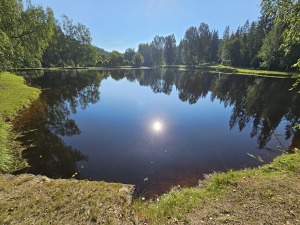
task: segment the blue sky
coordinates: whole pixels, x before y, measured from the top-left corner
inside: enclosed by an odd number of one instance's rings
[[[137,49],[139,43],[151,42],[155,35],[161,35],[165,36],[174,33],[178,43],[183,36],[186,30],[191,26],[198,26],[202,22],[207,23],[211,29],[217,29],[221,37],[227,24],[234,30],[239,26],[244,24],[248,18],[250,22],[258,19],[260,12],[260,0],[122,0],[42,0],[32,0],[33,5],[50,6],[54,11],[56,18],[60,18],[60,15],[65,14],[76,23],[79,22],[87,26],[91,30],[94,45],[109,51],[116,50],[123,52],[129,47]]]

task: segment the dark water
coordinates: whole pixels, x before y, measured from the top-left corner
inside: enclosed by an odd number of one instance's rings
[[[25,76],[28,82],[43,89],[41,97],[29,110],[25,111],[15,124],[16,129],[25,133],[21,140],[29,147],[24,153],[31,167],[26,172],[45,175],[55,178],[64,178],[75,177],[81,179],[101,180],[135,184],[138,194],[149,197],[165,192],[175,185],[186,186],[196,185],[203,175],[215,171],[224,171],[256,166],[268,162],[283,151],[289,150],[299,143],[299,131],[293,127],[299,123],[300,109],[300,96],[296,90],[289,91],[295,80],[228,75],[220,75],[197,72],[185,72],[173,70],[119,70],[114,71],[91,71],[39,72]]]

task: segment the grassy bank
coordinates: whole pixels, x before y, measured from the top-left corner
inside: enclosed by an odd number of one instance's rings
[[[71,180],[53,180],[46,177],[29,175],[14,176],[10,175],[0,175],[0,223],[3,224],[131,224],[131,211],[129,205],[131,202],[131,194],[134,186],[118,184],[110,184],[103,182],[98,182]]]
[[[300,224],[300,152],[298,151],[294,154],[285,154],[275,159],[272,163],[256,169],[250,169],[210,175],[195,188],[177,188],[166,194],[151,201],[147,201],[140,199],[131,201],[133,186],[127,185],[98,182],[71,180],[55,180],[40,176],[26,175],[14,176],[0,174],[0,221],[4,224],[154,224],[281,224]]]
[[[295,154],[285,154],[275,159],[271,164],[263,166],[257,169],[251,169],[240,171],[231,171],[227,173],[215,174],[208,177],[205,181],[201,182],[199,187],[189,188],[175,189],[166,195],[158,198],[153,202],[148,202],[138,201],[133,204],[140,221],[144,221],[148,224],[174,224],[178,223],[199,224],[282,224],[300,224],[300,153],[298,150]]]
[[[0,172],[11,172],[18,168],[22,166],[24,162],[21,160],[20,153],[22,149],[18,143],[14,141],[17,134],[14,134],[11,130],[11,126],[10,121],[16,116],[18,112],[28,107],[31,102],[39,96],[40,91],[36,88],[28,87],[24,82],[23,78],[12,74],[7,72],[2,72],[0,75]]]
[[[262,70],[258,69],[242,68],[238,68],[217,64],[215,65],[209,65],[208,68],[212,70],[212,71],[228,73],[231,73],[243,75],[251,75],[270,76],[274,76],[293,77],[298,77],[299,75],[299,73],[294,72],[276,71]]]
[[[211,72],[226,74],[250,75],[260,76],[271,77],[284,77],[282,78],[289,77],[300,77],[299,73],[294,72],[276,71],[262,70],[258,69],[242,68],[238,68],[229,66],[225,66],[220,64],[210,63],[206,63],[196,66],[177,65],[171,66],[166,66],[166,68],[175,68],[181,70],[200,70],[204,71]]]

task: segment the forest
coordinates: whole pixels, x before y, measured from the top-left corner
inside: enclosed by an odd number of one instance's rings
[[[116,51],[108,52],[92,44],[92,36],[89,28],[80,23],[76,24],[64,14],[59,19],[55,18],[52,8],[45,9],[40,6],[31,5],[30,1],[14,0],[2,0],[0,4],[0,69],[5,70],[15,68],[67,67],[92,67],[97,66],[114,67],[118,66],[153,67],[168,65],[198,65],[204,63],[220,63],[227,66],[274,70],[296,70],[296,66],[300,64],[300,2],[296,0],[261,0],[261,15],[256,22],[247,21],[236,30],[232,30],[227,26],[221,38],[218,30],[211,30],[208,24],[201,22],[198,28],[193,26],[187,29],[183,38],[177,43],[174,33],[165,37],[156,35],[150,43],[140,43],[137,50],[129,48],[123,53]]]

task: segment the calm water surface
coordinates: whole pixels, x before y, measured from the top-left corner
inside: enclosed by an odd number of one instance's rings
[[[74,177],[81,179],[100,180],[136,184],[137,194],[149,197],[164,193],[173,186],[193,186],[208,173],[256,166],[270,161],[283,150],[288,150],[298,145],[300,133],[293,127],[299,123],[300,109],[300,96],[296,90],[289,91],[294,79],[282,79],[227,75],[220,75],[197,72],[185,72],[173,70],[116,70],[114,71],[91,71],[39,72],[24,75],[28,82],[43,89],[41,97],[29,110],[25,111],[15,124],[16,129],[25,133],[21,140],[29,147],[24,153],[31,167],[26,172],[45,175],[55,178],[65,178]]]

